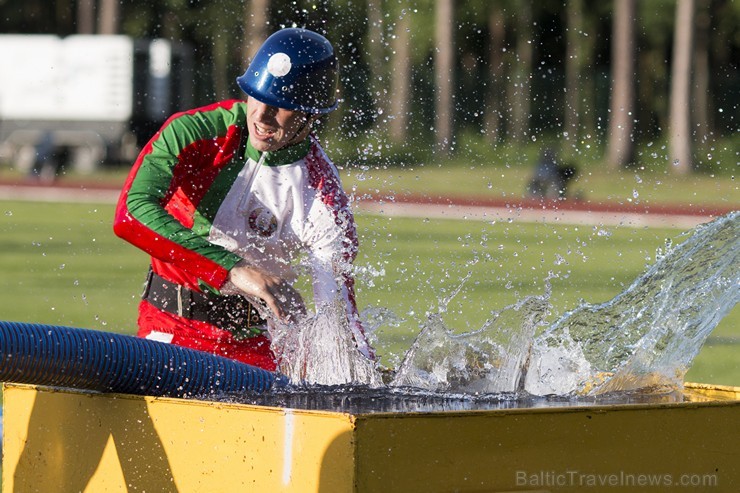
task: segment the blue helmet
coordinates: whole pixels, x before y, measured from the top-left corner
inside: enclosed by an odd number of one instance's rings
[[[325,114],[334,110],[339,103],[336,96],[337,80],[337,62],[332,45],[326,38],[310,30],[298,28],[286,28],[273,33],[261,46],[244,74],[237,78],[238,85],[246,94],[261,102],[272,106],[311,113]]]

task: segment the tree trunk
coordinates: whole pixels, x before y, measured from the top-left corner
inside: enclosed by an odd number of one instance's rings
[[[697,9],[695,26],[696,26],[694,54],[693,117],[696,124],[697,133],[696,138],[698,142],[706,142],[712,132],[712,123],[710,119],[709,96],[710,87],[709,42],[709,30],[711,21],[710,14],[710,0],[700,0]]]
[[[690,110],[691,67],[693,36],[694,0],[678,0],[676,7],[676,16],[673,46],[673,53],[671,77],[670,116],[670,159],[669,168],[674,172],[680,174],[689,174],[693,169],[691,144],[693,139],[691,131]]]
[[[505,39],[505,19],[503,11],[499,5],[493,4],[488,15],[489,41],[490,46],[489,59],[489,77],[485,121],[485,131],[489,142],[494,143],[498,141],[501,134],[501,121],[503,77],[503,51]]]
[[[598,36],[598,20],[591,13],[589,8],[582,10],[583,30],[581,44],[581,68],[579,118],[579,137],[582,143],[584,137],[588,139],[599,134],[602,126],[601,119],[598,115],[599,104],[597,100],[597,82],[600,78],[595,57],[596,51],[596,44],[593,40]]]
[[[228,57],[229,46],[226,37],[222,36],[214,36],[212,39],[212,64],[212,75],[215,94],[217,99],[225,99],[231,97],[232,91],[232,85],[230,79],[227,78],[229,58]]]
[[[245,13],[244,25],[245,32],[243,38],[243,52],[245,60],[244,65],[245,70],[248,64],[254,56],[261,45],[269,35],[268,28],[268,17],[270,5],[270,0],[248,0],[245,5]]]
[[[100,34],[106,34],[110,35],[118,33],[119,25],[119,7],[120,5],[119,0],[101,0],[99,7],[98,32]]]
[[[529,133],[529,119],[531,104],[530,100],[533,52],[532,25],[532,4],[530,0],[525,0],[519,4],[516,15],[516,59],[514,63],[511,91],[511,129],[510,134],[515,141],[523,141]]]
[[[388,109],[390,120],[389,128],[391,141],[398,144],[405,143],[408,139],[409,104],[411,91],[410,81],[411,77],[410,69],[411,65],[410,40],[411,18],[409,13],[400,16],[395,27],[395,36],[392,43],[392,64],[390,102]]]
[[[437,0],[436,7],[435,31],[436,47],[434,60],[436,85],[436,142],[439,149],[444,152],[449,152],[452,139],[452,106],[453,96],[452,92],[453,82],[453,52],[454,48],[453,39],[454,11],[453,0]]]
[[[387,104],[388,95],[387,91],[388,83],[387,85],[386,56],[386,42],[384,34],[382,12],[382,0],[367,0],[367,37],[366,41],[370,81],[369,85],[377,115],[387,114]]]
[[[583,0],[568,0],[565,12],[566,17],[565,21],[567,30],[566,39],[565,82],[564,132],[565,136],[564,141],[577,144],[579,138],[580,120],[580,104],[582,97],[580,88],[582,83],[582,70],[584,63],[583,34]]]
[[[77,34],[94,34],[95,22],[95,0],[79,0],[77,8]]]
[[[608,158],[609,166],[616,169],[626,166],[632,158],[634,146],[633,138],[634,100],[634,46],[635,0],[616,0],[613,19],[611,52],[612,56],[612,92],[611,97],[608,148]]]

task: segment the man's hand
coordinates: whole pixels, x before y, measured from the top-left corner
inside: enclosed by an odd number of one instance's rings
[[[282,322],[289,322],[296,321],[300,315],[306,315],[306,308],[301,296],[287,281],[241,261],[231,269],[226,283],[221,290],[224,294],[241,294],[249,298],[256,298],[262,300],[277,318]]]

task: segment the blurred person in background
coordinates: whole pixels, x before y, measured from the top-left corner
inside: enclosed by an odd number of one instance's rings
[[[566,199],[568,195],[567,191],[569,182],[576,178],[578,173],[575,167],[559,163],[555,153],[551,148],[545,148],[541,155],[532,177],[527,186],[527,197],[532,199],[547,200],[562,200]]]

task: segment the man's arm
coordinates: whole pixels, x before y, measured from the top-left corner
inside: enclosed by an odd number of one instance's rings
[[[371,345],[365,333],[357,307],[354,286],[354,278],[351,272],[351,264],[337,258],[333,260],[324,260],[314,257],[311,260],[313,271],[314,302],[318,308],[323,305],[334,303],[337,299],[341,300],[345,308],[348,324],[353,336],[356,347],[364,356],[370,359],[375,359],[375,350]]]
[[[223,294],[241,294],[250,298],[264,301],[271,312],[284,322],[292,322],[307,312],[301,295],[288,282],[282,279],[249,264],[245,261],[241,261],[230,270],[228,278],[221,290]]]
[[[317,198],[324,206],[312,208],[312,216],[306,221],[313,226],[306,237],[313,273],[314,300],[317,307],[323,303],[332,303],[339,295],[345,304],[348,322],[358,350],[369,359],[375,359],[375,352],[364,331],[356,304],[352,265],[358,250],[358,241],[355,221],[349,204],[349,200],[342,187],[338,171],[314,138],[306,163],[309,174],[310,186],[317,191]]]
[[[115,233],[157,259],[171,264],[215,289],[220,288],[226,280],[230,269],[240,261],[240,257],[208,241],[204,235],[194,232],[192,228],[197,204],[218,174],[219,164],[225,165],[238,147],[238,139],[229,136],[230,127],[221,128],[201,115],[181,114],[171,118],[143,149],[129,175],[118,202],[114,223]],[[208,142],[210,146],[203,146],[201,142]],[[210,171],[210,176],[202,170]]]

